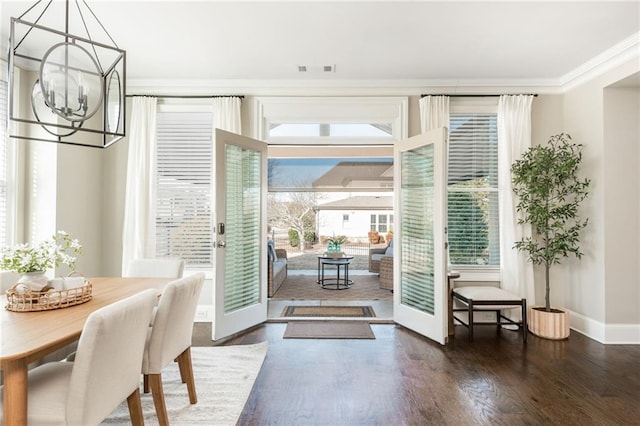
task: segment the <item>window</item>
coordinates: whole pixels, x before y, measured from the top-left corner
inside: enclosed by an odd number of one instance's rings
[[[448,234],[450,262],[455,266],[476,266],[480,265],[495,266],[500,265],[498,209],[498,158],[497,135],[497,116],[495,112],[469,112],[457,113],[452,111],[450,118],[448,187]]]
[[[349,214],[343,214],[343,222],[349,222],[350,218]]]
[[[157,189],[156,212],[156,256],[161,257],[182,257],[188,267],[207,268],[212,266],[213,259],[211,227],[212,219],[211,205],[213,157],[212,136],[212,118],[210,112],[166,112],[158,111],[157,116]]]
[[[386,232],[390,232],[393,224],[393,215],[381,214],[371,214],[370,219],[370,231]]]
[[[255,110],[257,114],[254,129],[256,139],[267,141],[271,145],[370,145],[392,145],[397,140],[406,139],[408,132],[408,97],[328,97],[256,97],[255,102]]]
[[[0,247],[10,246],[10,242],[7,233],[8,201],[8,186],[7,182],[8,174],[8,139],[7,124],[8,114],[6,102],[0,102]],[[7,81],[3,76],[0,80],[0,99],[7,100]]]
[[[392,123],[374,124],[363,124],[359,123],[347,124],[323,123],[315,124],[286,123],[275,123],[270,125],[269,132],[269,137],[347,137],[392,138]]]

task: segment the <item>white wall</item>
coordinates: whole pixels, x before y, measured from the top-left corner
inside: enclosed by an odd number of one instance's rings
[[[104,153],[102,149],[46,143],[57,147],[57,176],[51,176],[57,179],[56,208],[56,230],[66,230],[72,237],[79,239],[83,247],[83,255],[79,257],[76,265],[79,272],[87,276],[103,276],[103,252],[102,239],[105,234],[102,229],[103,209],[104,200],[102,190],[103,185],[102,174]]]
[[[334,236],[344,235],[354,240],[358,240],[364,242],[368,242],[368,233],[370,230],[371,214],[384,214],[388,215],[393,214],[392,211],[384,210],[358,210],[354,211],[344,210],[322,210],[318,212],[318,236]],[[348,223],[343,221],[343,214],[349,214],[349,219]],[[383,237],[387,232],[383,232]]]
[[[103,150],[102,188],[103,202],[103,216],[101,226],[103,235],[102,242],[103,257],[102,262],[102,273],[106,276],[121,276],[122,260],[122,235],[124,215],[127,162],[129,143],[128,137],[125,138]],[[126,108],[127,113],[126,134],[130,135],[131,99],[128,97]]]
[[[628,331],[632,335],[638,333],[640,325],[637,319],[637,312],[630,306],[618,313],[613,312],[621,307],[621,291],[617,290],[621,278],[617,271],[621,264],[617,259],[628,252],[637,253],[639,240],[631,241],[627,238],[617,241],[620,232],[617,222],[622,216],[617,210],[633,204],[629,213],[631,222],[638,223],[637,198],[629,200],[629,191],[637,194],[640,190],[637,174],[638,164],[637,135],[633,141],[634,130],[622,135],[611,128],[615,123],[611,116],[613,112],[621,110],[617,106],[618,102],[628,103],[625,96],[617,96],[611,92],[610,103],[605,109],[605,88],[639,71],[640,66],[637,59],[625,63],[597,77],[568,91],[564,96],[563,114],[564,131],[572,135],[574,140],[585,145],[583,174],[592,179],[591,194],[581,213],[591,221],[582,238],[582,245],[585,255],[581,261],[569,263],[558,269],[569,277],[564,288],[565,306],[573,312],[571,326],[601,341],[611,342],[620,339],[612,336]],[[625,268],[625,279],[629,281],[629,288],[640,285],[638,271]],[[623,179],[628,186],[628,191],[620,191],[621,175],[630,172],[630,180]],[[625,322],[621,329],[615,329],[614,318]],[[632,303],[637,310],[640,301],[636,299]],[[639,122],[636,114],[630,123]],[[605,130],[605,115],[608,124]]]
[[[612,87],[604,89],[604,126],[605,148],[604,178],[605,188],[605,217],[606,223],[605,236],[605,320],[607,324],[640,324],[640,87]]]

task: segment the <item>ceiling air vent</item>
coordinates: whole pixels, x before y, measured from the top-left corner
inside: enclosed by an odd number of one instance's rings
[[[336,66],[334,65],[298,65],[297,68],[298,72],[303,73],[308,72],[314,74],[327,73],[331,73],[335,72]]]

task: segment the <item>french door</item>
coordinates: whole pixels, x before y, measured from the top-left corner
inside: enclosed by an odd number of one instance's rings
[[[232,335],[267,320],[266,263],[266,235],[267,144],[253,139],[216,129],[214,135],[216,178],[214,201],[215,242],[213,295],[214,317],[212,329],[212,339],[217,340]]]
[[[446,167],[447,161],[446,138],[446,128],[441,128],[412,137],[397,144],[394,150],[396,174],[394,180],[396,215],[396,230],[394,234],[394,321],[427,337],[442,344],[446,343],[447,308],[446,291],[446,243],[445,234],[447,206],[446,201]]]

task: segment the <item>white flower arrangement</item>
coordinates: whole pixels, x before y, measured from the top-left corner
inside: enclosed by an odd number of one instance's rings
[[[58,231],[55,235],[37,245],[32,247],[28,244],[21,244],[8,248],[3,249],[0,261],[0,269],[5,270],[12,270],[22,274],[31,272],[42,271],[56,267],[62,264],[66,265],[73,271],[75,271],[75,263],[78,258],[72,255],[82,255],[82,247],[77,239],[73,239],[64,231]]]

